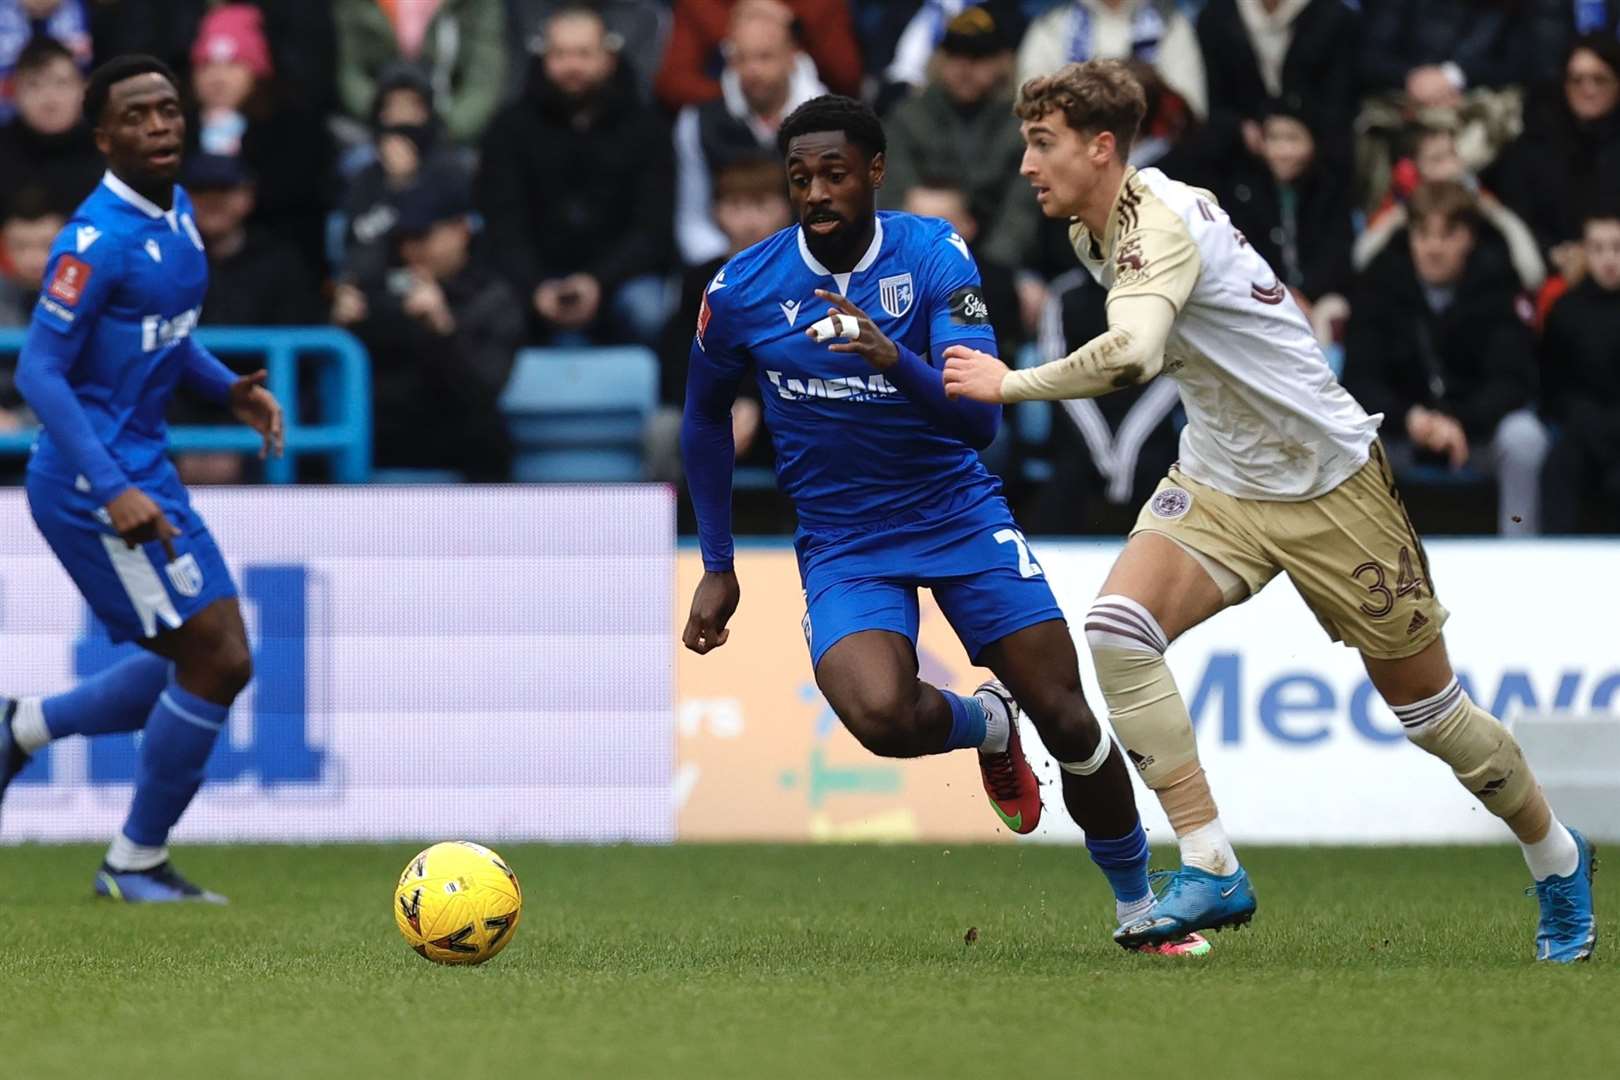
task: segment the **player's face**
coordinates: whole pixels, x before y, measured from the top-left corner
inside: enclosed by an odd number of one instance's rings
[[[1566,98],[1571,111],[1579,120],[1590,121],[1600,119],[1614,110],[1620,101],[1620,74],[1611,69],[1597,54],[1587,49],[1578,49],[1571,56],[1566,69],[1565,80]]]
[[[1060,112],[1054,111],[1036,119],[1023,122],[1021,128],[1026,147],[1019,173],[1031,182],[1038,203],[1046,217],[1071,218],[1079,214],[1103,179],[1104,169],[1114,158],[1114,138],[1110,133],[1089,134],[1071,129]]]
[[[179,174],[186,125],[175,87],[161,74],[147,73],[128,78],[112,85],[95,134],[98,146],[117,175],[171,181]]]
[[[1585,227],[1583,245],[1589,274],[1600,288],[1612,292],[1620,289],[1620,219],[1591,220]]]
[[[790,196],[796,214],[812,247],[833,251],[853,237],[859,237],[875,213],[875,191],[882,183],[884,160],[881,152],[868,160],[860,148],[849,141],[841,131],[800,135],[791,141],[786,162]]]

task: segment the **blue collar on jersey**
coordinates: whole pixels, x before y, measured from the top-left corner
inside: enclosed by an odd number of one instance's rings
[[[109,170],[104,173],[102,182],[114,195],[154,219],[167,219],[172,228],[176,227],[176,211],[172,209],[166,211],[138,192]]]
[[[881,250],[883,237],[883,226],[881,217],[874,217],[874,235],[869,247],[852,271],[845,273],[835,273],[826,268],[810,251],[802,225],[798,227],[797,236],[798,249],[804,262],[811,271],[817,274],[834,278],[840,294],[847,294],[849,281],[852,274],[866,270],[876,261]]]

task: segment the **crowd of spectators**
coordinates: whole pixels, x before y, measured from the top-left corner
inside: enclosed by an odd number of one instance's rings
[[[1122,58],[1148,87],[1149,113],[1131,159],[1211,190],[1292,291],[1354,394],[1385,417],[1381,435],[1408,482],[1495,492],[1501,532],[1620,530],[1620,0],[469,0],[0,0],[0,326],[26,324],[51,239],[102,174],[94,139],[79,113],[86,71],[118,52],[152,52],[179,71],[190,112],[186,175],[213,272],[204,325],[343,325],[373,356],[378,465],[453,470],[472,480],[502,479],[511,465],[497,400],[521,347],[644,344],[660,355],[662,408],[647,431],[648,476],[679,481],[674,429],[700,289],[724,259],[790,221],[774,132],[796,104],[827,91],[863,96],[883,113],[891,145],[881,206],[948,218],[976,252],[1003,355],[1033,362],[1069,351],[1105,325],[1100,290],[1077,268],[1060,223],[1044,222],[1017,171],[1022,145],[1010,106],[1020,80],[1077,59]],[[1037,438],[1016,422],[991,456],[1031,529],[1062,532],[1117,527],[1173,458],[1180,417],[1172,387],[1158,385],[1057,409]],[[741,460],[769,464],[758,399],[743,399],[734,414]],[[0,370],[0,431],[28,423],[26,408]],[[194,478],[234,479],[239,465],[193,462]]]

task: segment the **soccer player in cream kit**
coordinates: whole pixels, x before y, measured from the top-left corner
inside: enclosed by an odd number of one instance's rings
[[[114,642],[135,642],[144,648],[63,694],[0,701],[0,796],[34,753],[56,738],[143,730],[132,808],[93,882],[98,895],[129,902],[224,901],[181,877],[168,862],[167,837],[197,791],[230,705],[251,678],[251,656],[230,572],[168,457],[165,410],[178,383],[219,403],[263,435],[265,453],[281,451],[282,417],[262,371],[240,378],[192,338],[207,287],[208,265],[187,195],[175,184],[186,130],[175,77],[160,60],[124,55],[96,70],[87,84],[84,109],[109,168],[101,184],[80,206],[53,246],[15,380],[45,429],[28,464],[26,490],[32,515],[44,538]]]
[[[873,111],[852,99],[828,95],[806,103],[784,120],[777,136],[799,222],[727,262],[707,287],[692,348],[682,442],[705,568],[683,636],[685,646],[701,654],[725,645],[742,590],[733,567],[730,503],[733,460],[730,411],[742,378],[757,379],[776,452],[778,482],[794,502],[800,522],[794,545],[807,599],[803,625],[817,684],[846,727],[868,750],[883,756],[910,757],[973,748],[995,813],[1014,832],[1032,832],[1041,816],[1040,790],[1021,748],[1016,718],[1021,705],[1060,766],[1065,804],[1115,893],[1117,918],[1130,922],[1151,906],[1146,848],[1123,756],[1103,731],[1081,694],[1075,645],[1042,571],[976,450],[989,444],[999,424],[1000,406],[946,399],[941,371],[943,352],[954,344],[995,351],[976,266],[965,242],[943,221],[874,209],[884,170],[884,132]],[[918,588],[929,588],[972,659],[998,675],[969,696],[934,687],[917,679]],[[1198,936],[1174,935],[1138,947],[1158,953],[1201,953],[1209,946]]]
[[[1298,305],[1209,193],[1125,163],[1146,107],[1142,86],[1117,62],[1093,61],[1033,79],[1021,88],[1017,108],[1027,146],[1022,169],[1047,217],[1068,218],[1078,260],[1108,292],[1108,330],[1066,357],[1017,373],[983,350],[961,345],[946,350],[945,384],[952,399],[992,403],[1094,397],[1162,375],[1175,380],[1187,414],[1178,461],[1149,501],[1086,619],[1086,635],[1116,733],[1175,828],[1183,861],[1148,913],[1119,927],[1115,939],[1130,947],[1251,920],[1256,896],[1224,830],[1199,758],[1188,712],[1162,656],[1170,642],[1227,606],[1247,599],[1279,573],[1287,574],[1329,635],[1361,652],[1368,675],[1412,742],[1445,762],[1488,811],[1503,819],[1522,846],[1541,906],[1535,956],[1557,963],[1586,959],[1595,947],[1591,844],[1557,820],[1511,732],[1471,701],[1454,676],[1441,632],[1448,612],[1438,603],[1421,543],[1407,517],[1377,435],[1381,416],[1369,416],[1335,380]]]

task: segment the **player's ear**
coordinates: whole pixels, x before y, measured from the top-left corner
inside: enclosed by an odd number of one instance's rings
[[[104,131],[98,123],[92,132],[95,145],[99,153],[104,157],[109,155],[111,147],[110,138],[108,134]]]
[[[884,152],[880,151],[872,156],[869,165],[869,176],[871,187],[875,190],[881,188],[884,182],[886,174],[886,156]]]
[[[1112,132],[1102,130],[1091,141],[1089,149],[1091,159],[1095,165],[1101,166],[1117,155],[1116,139]]]

